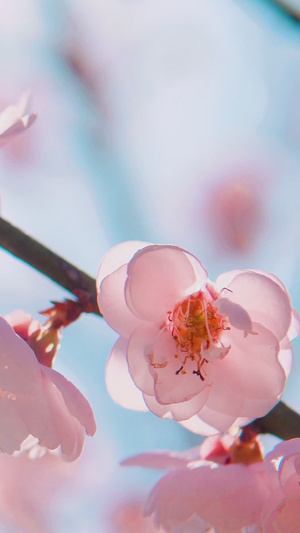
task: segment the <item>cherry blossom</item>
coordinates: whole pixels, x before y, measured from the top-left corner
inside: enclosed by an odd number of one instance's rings
[[[180,531],[187,533],[214,531],[221,533],[240,533],[244,527],[258,525],[263,507],[271,493],[271,485],[261,453],[257,453],[260,446],[254,437],[247,444],[230,435],[222,437],[210,437],[200,446],[182,453],[166,452],[157,452],[147,453],[125,460],[122,465],[133,466],[143,466],[153,468],[164,468],[170,470],[157,484],[152,491],[146,503],[144,511],[146,515],[154,515],[154,522],[157,527],[162,527],[168,532],[176,533]]]
[[[0,521],[6,525],[5,531],[19,531],[23,533],[48,533],[52,532],[50,517],[53,518],[55,508],[52,504],[55,499],[55,495],[64,487],[74,484],[78,463],[65,462],[57,453],[49,453],[36,460],[32,459],[29,454],[22,453],[16,457],[14,455],[0,454],[1,479],[0,484]]]
[[[29,94],[24,94],[16,104],[6,107],[0,114],[0,146],[1,146],[14,137],[27,129],[32,125],[35,120],[37,115],[29,112],[29,107],[30,99]]]
[[[259,524],[265,533],[287,533],[298,533],[300,520],[300,439],[299,438],[284,442],[276,446],[273,451],[268,454],[265,459],[269,467],[269,476],[272,483],[273,490],[265,504],[262,513],[261,520]]]
[[[124,460],[123,466],[143,466],[149,468],[168,469],[169,473],[159,481],[152,491],[146,503],[144,512],[147,516],[154,515],[154,521],[157,527],[162,526],[168,532],[176,533],[182,529],[185,533],[201,532],[210,526],[216,531],[222,533],[259,533],[298,533],[300,517],[300,438],[280,443],[263,458],[261,445],[255,435],[247,441],[233,435],[227,434],[209,437],[199,446],[182,453],[166,451],[146,453]],[[195,518],[203,520],[202,527],[194,527]]]
[[[120,336],[111,352],[106,371],[106,381],[108,390],[115,401],[125,407],[144,411],[148,409],[159,417],[175,419],[194,432],[207,435],[225,431],[232,426],[242,426],[271,410],[281,397],[291,366],[292,357],[291,340],[299,332],[299,319],[292,309],[290,298],[283,284],[272,274],[255,270],[238,270],[221,274],[214,283],[209,281],[206,270],[197,258],[181,247],[166,245],[151,245],[139,242],[125,242],[113,248],[105,257],[98,272],[97,285],[99,307],[106,321]]]
[[[35,354],[26,341],[19,336],[4,318],[0,318],[0,336],[1,340],[0,359],[0,450],[10,454],[20,449],[21,445],[30,434],[39,440],[39,444],[52,450],[59,448],[65,459],[74,460],[78,458],[82,451],[86,434],[94,435],[96,426],[92,410],[88,402],[76,387],[62,375],[51,368],[39,363]],[[29,327],[27,314],[19,314],[20,319],[24,320],[23,325],[23,332]],[[22,328],[22,323],[19,321],[19,332]]]

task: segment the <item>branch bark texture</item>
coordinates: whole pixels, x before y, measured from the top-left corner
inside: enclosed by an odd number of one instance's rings
[[[4,219],[0,217],[0,246],[11,254],[25,262],[79,298],[81,293],[88,293],[89,311],[99,316],[100,314],[97,304],[96,293],[96,280],[49,249]]]

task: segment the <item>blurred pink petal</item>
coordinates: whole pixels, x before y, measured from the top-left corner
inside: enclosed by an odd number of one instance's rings
[[[74,385],[57,372],[39,363],[34,353],[25,340],[19,337],[5,319],[0,318],[0,336],[1,340],[0,363],[2,367],[0,383],[0,450],[9,453],[19,450],[24,440],[30,435],[36,437],[42,445],[50,449],[61,447],[62,452],[66,459],[71,460],[77,459],[81,453],[85,437],[85,432],[91,435],[95,433],[96,427],[91,407],[87,401]],[[29,327],[27,315],[20,313],[14,316],[16,329],[22,330],[24,335]],[[17,324],[17,317],[22,321]]]
[[[259,444],[256,438],[246,443],[241,442],[237,437],[226,435],[222,437],[210,437],[199,447],[180,453],[169,452],[165,451],[145,453],[123,461],[123,466],[143,466],[149,468],[164,468],[171,471],[159,481],[152,491],[146,503],[145,510],[147,515],[154,514],[154,523],[172,533],[180,531],[192,532],[192,519],[196,516],[203,521],[206,527],[218,531],[236,533],[244,527],[259,523],[260,517],[263,507],[271,493],[267,474],[263,463]]]
[[[300,515],[300,438],[283,442],[276,446],[273,451],[268,454],[265,459],[269,467],[268,471],[273,490],[265,504],[262,512],[260,525],[265,533],[287,533],[296,533],[299,531]]]
[[[29,99],[29,94],[27,94],[22,96],[18,103],[14,105],[11,105],[4,109],[0,114],[0,146],[20,133],[24,131],[30,127],[35,120],[37,115],[33,113],[28,113]]]
[[[55,506],[51,505],[55,495],[65,486],[73,481],[76,468],[75,464],[66,463],[56,454],[48,454],[41,458],[35,460],[24,454],[17,456],[10,456],[6,454],[0,454],[1,479],[0,484],[0,507],[1,523],[8,527],[4,531],[21,531],[25,533],[50,533],[51,529],[50,508],[54,512]]]
[[[292,312],[290,297],[282,283],[274,275],[257,271],[234,271],[220,275],[215,285],[209,281],[204,267],[192,254],[176,246],[158,245],[145,245],[137,251],[137,243],[129,243],[118,246],[106,255],[97,285],[98,289],[98,300],[105,319],[122,337],[117,350],[118,361],[123,356],[124,363],[122,367],[125,375],[127,367],[134,383],[143,394],[145,402],[149,409],[158,416],[177,420],[190,430],[208,434],[225,430],[238,423],[246,424],[255,418],[265,415],[280,400],[291,365],[291,347],[289,339],[298,332],[298,319]],[[126,406],[125,394],[121,387],[113,387],[114,400]],[[136,252],[126,265],[123,260],[130,258],[131,252]],[[109,272],[110,263],[117,269]],[[112,372],[108,380],[112,388]],[[121,366],[118,362],[118,380]],[[110,370],[113,358],[107,366]]]

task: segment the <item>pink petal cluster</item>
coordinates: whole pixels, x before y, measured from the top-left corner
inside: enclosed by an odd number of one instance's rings
[[[35,120],[37,115],[29,112],[29,100],[30,102],[29,94],[24,94],[20,99],[17,104],[11,105],[5,108],[0,114],[0,146],[1,146],[14,137],[27,129],[32,125]]]
[[[125,460],[122,465],[169,469],[169,473],[159,481],[152,491],[146,503],[145,510],[146,515],[154,515],[154,522],[157,527],[162,527],[168,532],[176,533],[181,530],[186,533],[203,532],[210,528],[219,533],[263,532],[268,533],[298,533],[300,520],[300,438],[281,443],[261,461],[248,464],[236,462],[232,456],[232,451],[235,447],[234,438],[229,435],[221,437],[210,437],[199,447],[183,453],[165,452],[147,453]],[[195,527],[196,519],[202,520],[202,525]],[[253,454],[253,450],[248,450],[244,458]]]
[[[276,446],[273,451],[266,456],[266,462],[269,467],[269,476],[272,483],[272,491],[263,508],[260,524],[259,524],[265,533],[298,533],[300,521],[300,439],[299,438],[284,442]]]
[[[240,426],[266,414],[277,403],[283,392],[286,380],[291,368],[292,352],[290,339],[298,333],[299,321],[292,309],[290,298],[283,284],[274,276],[265,272],[249,270],[232,271],[219,276],[215,283],[209,282],[206,270],[197,258],[182,248],[166,245],[153,245],[137,242],[126,242],[113,248],[105,257],[100,267],[97,280],[99,308],[108,324],[119,333],[120,337],[113,348],[107,365],[106,378],[108,390],[115,401],[128,408],[151,411],[158,416],[177,420],[192,431],[206,435],[225,431],[233,425]]]
[[[82,451],[86,433],[94,436],[96,426],[92,410],[88,402],[78,389],[62,375],[54,370],[39,363],[33,351],[25,341],[17,334],[7,321],[0,317],[0,450],[10,454],[20,449],[23,442],[30,434],[38,439],[41,445],[53,450],[59,447],[64,458],[71,460],[77,459]],[[24,333],[28,325],[24,323],[23,327]],[[22,330],[22,323],[19,323],[19,329]]]
[[[230,457],[230,449],[235,439],[228,435],[224,437],[210,437],[199,447],[189,450],[185,453],[163,452],[146,453],[124,461],[122,465],[133,466],[140,466],[169,469],[169,473],[160,480],[152,491],[145,505],[145,515],[154,515],[154,522],[157,527],[162,527],[168,532],[176,533],[181,530],[186,533],[203,532],[212,530],[221,533],[240,533],[244,527],[256,525],[259,521],[264,503],[270,493],[270,485],[264,463],[260,462],[249,465],[234,463]],[[214,456],[214,460],[208,458],[206,454]]]

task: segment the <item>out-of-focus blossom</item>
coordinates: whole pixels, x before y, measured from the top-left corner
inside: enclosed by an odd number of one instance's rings
[[[207,226],[216,242],[216,246],[228,252],[239,253],[243,254],[249,252],[253,247],[257,238],[263,229],[263,224],[265,216],[263,201],[263,192],[264,188],[255,179],[253,175],[246,176],[234,176],[228,179],[225,178],[222,183],[217,183],[209,192],[208,198],[206,198],[207,208]]]
[[[11,105],[5,108],[0,114],[0,146],[6,143],[6,142],[27,129],[32,125],[35,120],[37,115],[29,112],[29,95],[25,94],[20,99],[17,104]]]
[[[20,531],[24,533],[49,533],[53,530],[49,521],[51,508],[53,515],[53,509],[51,504],[56,493],[60,491],[64,485],[71,483],[74,478],[76,467],[73,463],[67,463],[57,454],[48,453],[44,457],[34,460],[27,454],[23,454],[16,457],[5,454],[0,454],[1,479],[0,484],[0,522],[8,527],[4,531]]]
[[[112,513],[109,533],[135,533],[139,532],[148,533],[155,533],[158,531],[154,526],[152,518],[146,517],[143,514],[143,506],[144,502],[139,499],[132,499],[131,500],[122,502],[115,508],[114,508]],[[160,531],[163,533],[164,529]]]
[[[12,326],[15,331],[33,350],[38,361],[45,366],[52,367],[54,357],[60,345],[61,335],[60,328],[52,328],[49,324],[42,325],[39,320],[33,320],[31,315],[20,310],[17,310],[10,314],[5,316],[6,321]]]
[[[0,450],[11,454],[20,449],[23,442],[30,434],[36,437],[41,445],[53,450],[60,447],[63,456],[70,461],[78,458],[82,451],[85,437],[85,432],[89,435],[94,435],[96,426],[92,410],[88,402],[76,387],[62,375],[54,370],[39,363],[33,351],[29,346],[13,329],[6,320],[0,317],[0,337],[1,341],[0,358]],[[29,329],[29,323],[24,321],[23,330]]]
[[[146,410],[145,404],[157,416],[175,419],[194,432],[208,434],[225,431],[233,425],[239,426],[266,414],[279,400],[291,367],[292,353],[290,339],[297,333],[298,321],[292,311],[290,298],[283,284],[274,276],[265,272],[248,270],[228,272],[219,276],[214,284],[208,280],[206,271],[197,258],[185,250],[175,246],[128,242],[116,246],[105,256],[98,273],[98,301],[100,309],[109,325],[121,335],[112,351],[107,365],[106,380],[109,391],[115,401],[128,408]]]
[[[149,497],[145,507],[146,515],[154,514],[154,520],[157,527],[163,526],[167,532],[176,533],[180,531],[188,533],[211,531],[238,533],[246,526],[251,526],[259,522],[263,506],[270,493],[270,483],[261,454],[257,454],[260,445],[254,437],[247,444],[229,435],[223,437],[209,437],[201,446],[182,453],[160,452],[145,454],[126,460],[122,463],[128,466],[135,465],[153,468],[165,468],[171,471],[157,483]],[[210,459],[210,455],[214,455],[214,459]],[[195,520],[199,520],[198,527]]]
[[[147,515],[154,514],[156,526],[162,526],[169,532],[183,531],[187,533],[202,532],[206,529],[192,529],[191,517],[198,516],[212,525],[215,531],[222,533],[228,532],[267,533],[298,533],[300,517],[300,439],[293,439],[279,444],[263,459],[261,448],[258,439],[254,437],[245,442],[231,435],[208,437],[200,446],[183,453],[165,452],[147,453],[125,460],[122,465],[133,466],[142,466],[150,468],[164,468],[170,471],[154,488],[146,503],[145,510]]]
[[[269,467],[269,473],[273,488],[272,492],[263,509],[260,525],[265,533],[298,533],[300,521],[300,438],[284,442],[276,446],[273,451],[266,456],[266,461]]]

